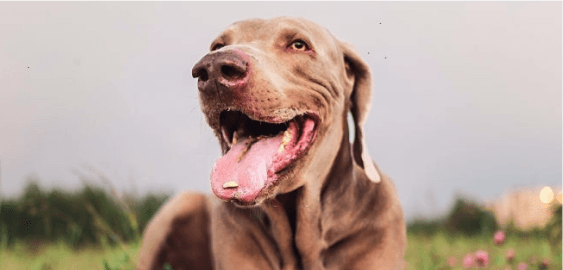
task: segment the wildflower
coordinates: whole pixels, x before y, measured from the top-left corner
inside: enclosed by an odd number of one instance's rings
[[[513,249],[509,249],[505,252],[505,256],[508,261],[512,261],[514,258],[515,254],[515,250]]]
[[[464,257],[463,262],[464,268],[468,269],[469,268],[473,265],[474,259],[472,255],[473,254],[468,254]]]
[[[526,263],[522,262],[523,263],[519,263],[517,267],[517,270],[526,270],[528,269],[528,265]]]
[[[541,265],[540,263],[540,269],[547,269],[548,266],[550,261],[548,260],[550,259],[545,258],[542,261]]]
[[[500,245],[504,243],[505,239],[505,232],[503,230],[499,230],[496,232],[495,233],[493,237],[493,240],[495,244]]]
[[[479,266],[486,267],[488,266],[488,260],[489,262],[488,253],[485,251],[480,250],[476,252],[475,255],[476,260]]]
[[[453,257],[448,258],[447,263],[450,267],[454,267],[455,265],[455,261],[456,263],[455,257],[451,256]]]

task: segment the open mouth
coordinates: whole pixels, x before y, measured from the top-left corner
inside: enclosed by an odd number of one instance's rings
[[[212,190],[220,199],[232,201],[237,204],[244,206],[253,205],[261,195],[266,195],[277,183],[277,179],[289,171],[297,160],[303,156],[315,140],[318,117],[316,113],[307,113],[296,116],[284,122],[275,123],[254,120],[240,111],[223,111],[220,115],[220,130],[223,140],[228,144],[228,150],[215,164],[212,175]]]

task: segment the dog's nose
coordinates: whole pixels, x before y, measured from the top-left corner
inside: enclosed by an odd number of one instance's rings
[[[192,75],[194,78],[198,78],[198,88],[200,91],[209,93],[222,90],[217,88],[220,84],[230,90],[232,90],[245,86],[247,81],[248,71],[247,67],[248,63],[237,51],[222,51],[208,54],[195,64],[192,70]]]

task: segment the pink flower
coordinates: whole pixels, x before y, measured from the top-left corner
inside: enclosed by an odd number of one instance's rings
[[[512,261],[514,259],[515,255],[515,250],[513,249],[508,249],[505,253],[505,257],[506,257],[508,261]]]
[[[494,233],[493,240],[495,244],[500,245],[504,243],[505,239],[505,232],[502,230],[498,230],[498,231]]]
[[[479,265],[479,266],[486,267],[487,267],[489,259],[488,257],[488,253],[485,251],[480,250],[475,253],[476,260]]]
[[[528,265],[527,264],[522,262],[523,263],[519,263],[517,267],[517,270],[526,270],[528,269]]]
[[[545,258],[542,261],[541,265],[540,263],[540,269],[547,269],[548,266],[550,261],[548,260],[550,259]]]
[[[450,267],[454,267],[455,265],[455,261],[456,263],[455,257],[450,257],[449,259],[448,257],[447,263]]]
[[[472,255],[473,254],[468,254],[464,257],[463,262],[464,268],[468,269],[469,268],[473,265],[474,259]]]

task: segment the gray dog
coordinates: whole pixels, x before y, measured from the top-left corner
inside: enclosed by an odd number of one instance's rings
[[[210,44],[211,51],[194,66],[192,73],[197,78],[202,110],[210,127],[214,130],[224,154],[216,163],[211,176],[212,189],[217,198],[183,192],[173,198],[158,212],[145,231],[139,259],[138,269],[162,269],[166,263],[175,269],[402,269],[406,242],[406,232],[403,212],[395,189],[390,179],[378,169],[369,156],[365,142],[363,127],[371,102],[371,74],[368,66],[349,45],[338,40],[324,28],[304,19],[280,17],[268,20],[254,19],[234,23]],[[351,112],[354,120],[355,136],[353,144],[349,140],[347,116]]]

